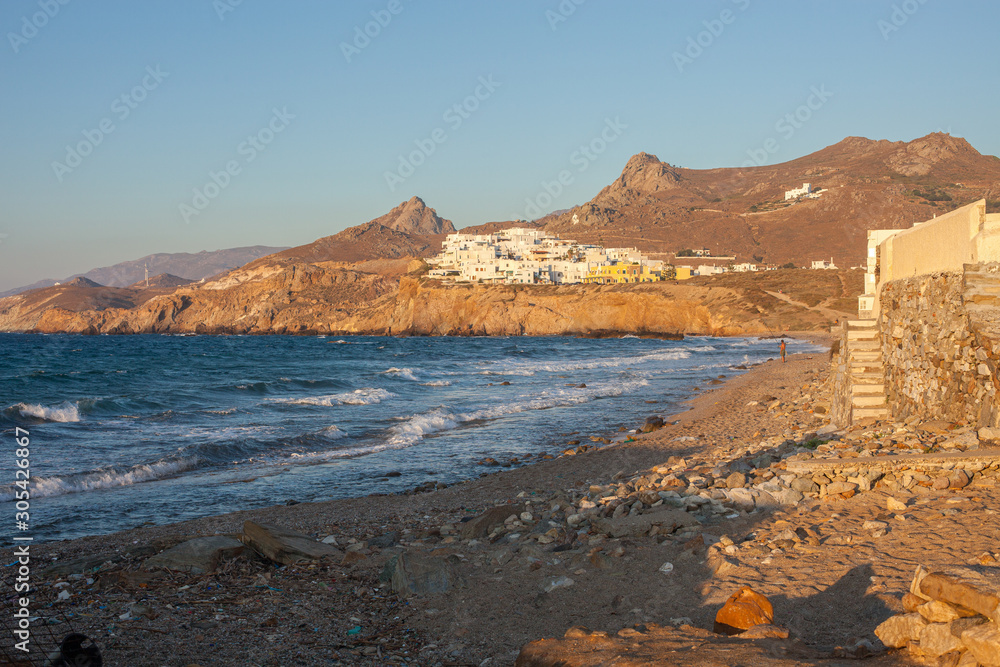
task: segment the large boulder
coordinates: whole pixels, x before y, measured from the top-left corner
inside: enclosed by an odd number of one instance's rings
[[[935,600],[951,604],[971,611],[1000,622],[1000,576],[994,575],[988,576],[970,568],[952,568],[945,572],[927,573],[919,565],[911,586],[911,593],[928,600]]]
[[[345,554],[331,545],[317,541],[306,535],[272,525],[260,524],[247,520],[244,525],[243,542],[270,560],[286,565],[292,564],[305,560],[313,560],[328,556],[341,560]]]
[[[772,625],[774,618],[773,607],[768,599],[748,586],[744,586],[730,597],[716,615],[714,626],[714,632],[721,634],[732,635],[739,634],[757,625]]]
[[[665,424],[664,420],[658,416],[649,416],[639,430],[643,433],[649,433],[663,428]]]
[[[987,623],[967,629],[963,632],[961,637],[963,643],[973,655],[978,663],[986,667],[1000,667],[1000,629],[996,623]]]
[[[874,632],[886,647],[893,648],[899,648],[907,646],[912,641],[919,641],[921,631],[929,624],[919,613],[911,613],[892,616],[879,625]]]
[[[145,569],[163,568],[197,575],[212,572],[222,560],[235,558],[241,555],[245,547],[243,543],[233,537],[223,536],[208,536],[189,540],[164,551],[146,560],[144,564]]]
[[[519,505],[502,505],[488,509],[481,514],[462,524],[459,535],[463,539],[480,539],[489,535],[495,527],[504,523],[508,517],[518,515],[525,509]]]

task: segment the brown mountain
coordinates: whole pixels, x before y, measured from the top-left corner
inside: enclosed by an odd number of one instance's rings
[[[982,155],[963,139],[936,132],[910,142],[876,141],[854,136],[807,156],[776,165],[696,170],[672,166],[645,152],[631,157],[618,178],[587,203],[543,220],[546,229],[569,238],[612,246],[633,246],[652,253],[674,252],[686,248],[708,247],[715,254],[780,264],[791,261],[797,264],[832,256],[840,267],[863,263],[867,229],[905,227],[978,199],[1000,200],[1000,158]],[[819,198],[785,203],[783,193],[805,182],[823,190]]]
[[[356,262],[379,258],[422,257],[436,254],[445,235],[456,231],[451,221],[439,217],[434,209],[429,207],[417,196],[392,209],[389,213],[331,236],[321,238],[309,244],[291,248],[268,256],[247,265],[258,266],[278,262]]]

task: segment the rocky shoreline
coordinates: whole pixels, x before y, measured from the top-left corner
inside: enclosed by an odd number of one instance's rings
[[[908,654],[887,651],[873,631],[904,608],[902,599],[917,564],[931,571],[961,565],[996,566],[999,451],[991,450],[994,435],[951,423],[871,423],[839,431],[827,425],[829,360],[815,353],[764,364],[695,398],[690,410],[665,420],[663,427],[610,446],[570,449],[563,456],[428,492],[274,507],[35,546],[39,611],[95,639],[111,664],[218,665],[360,664],[479,665],[548,664],[576,664],[568,645],[607,640],[701,646],[684,664],[733,664],[733,660],[794,664],[874,655],[869,664],[910,664]],[[742,586],[749,586],[773,602],[774,624],[786,628],[789,638],[724,639],[709,632],[718,609]],[[191,539],[224,537],[230,551],[202,572],[167,568],[171,549]],[[249,524],[274,527],[320,547],[311,557],[284,562],[254,542],[261,534]],[[545,650],[539,654],[537,640],[565,636]]]

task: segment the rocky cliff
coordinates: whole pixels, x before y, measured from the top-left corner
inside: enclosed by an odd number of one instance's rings
[[[496,286],[446,284],[421,277],[425,264],[414,259],[352,264],[328,263],[246,267],[207,283],[182,286],[171,293],[155,295],[130,307],[128,303],[91,307],[87,303],[74,307],[32,302],[31,293],[0,300],[0,330],[87,333],[206,333],[275,334],[305,333],[423,335],[533,335],[625,333],[726,335],[775,332],[780,329],[818,329],[829,325],[828,316],[769,296],[760,285],[738,288],[663,283],[626,285]]]

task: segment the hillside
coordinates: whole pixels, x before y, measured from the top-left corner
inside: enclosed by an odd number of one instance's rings
[[[908,142],[875,141],[855,136],[796,160],[769,166],[694,170],[669,165],[644,152],[632,157],[618,178],[587,203],[543,220],[548,231],[579,240],[613,246],[633,246],[655,254],[705,246],[718,255],[735,255],[742,261],[805,264],[814,259],[833,257],[838,266],[856,266],[863,262],[868,228],[904,228],[980,198],[991,200],[991,210],[1000,204],[1000,158],[981,155],[963,139],[936,133]],[[785,203],[784,192],[805,182],[824,190],[819,198]]]
[[[17,294],[30,290],[53,286],[57,282],[65,284],[78,277],[83,277],[99,285],[114,287],[125,287],[144,281],[146,267],[150,276],[169,274],[188,280],[200,280],[243,265],[255,259],[284,249],[259,245],[211,251],[203,251],[196,253],[157,253],[134,260],[96,269],[61,280],[48,279],[1,293],[0,298]]]

